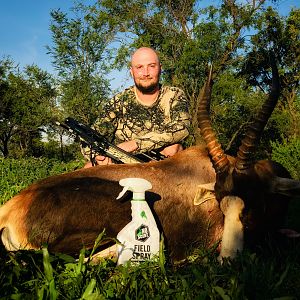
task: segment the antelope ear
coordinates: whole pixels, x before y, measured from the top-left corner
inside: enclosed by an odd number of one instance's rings
[[[214,188],[215,182],[211,182],[213,183],[201,184],[197,186],[197,191],[193,201],[194,205],[198,205],[202,204],[207,201],[215,198]]]
[[[214,191],[215,183],[216,182],[212,182],[204,184],[200,184],[199,183],[198,188],[206,189],[204,190]]]
[[[276,177],[272,180],[272,184],[271,191],[274,193],[276,193],[288,196],[299,196],[300,194],[300,181],[292,179],[280,177]]]

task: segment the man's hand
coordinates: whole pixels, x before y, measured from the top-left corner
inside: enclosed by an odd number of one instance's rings
[[[160,153],[165,156],[168,157],[170,157],[183,150],[183,148],[181,144],[173,144],[173,145],[165,147]]]
[[[138,147],[135,141],[133,140],[129,141],[123,142],[117,145],[120,148],[128,152],[132,152],[138,148]],[[104,156],[97,155],[96,157],[95,155],[95,165],[106,165],[113,164],[112,159],[108,157]],[[90,162],[89,162],[85,164],[84,168],[89,168],[93,166],[94,165]]]
[[[120,148],[128,152],[132,152],[136,150],[138,147],[138,146],[134,140],[130,140],[130,141],[123,142],[117,145]]]
[[[95,155],[94,161],[95,165],[105,165],[112,164],[112,162],[111,158],[104,156],[97,155],[96,157]],[[84,168],[89,168],[93,166],[92,162],[89,162],[85,164]]]

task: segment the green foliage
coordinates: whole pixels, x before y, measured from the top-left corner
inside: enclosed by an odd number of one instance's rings
[[[0,80],[4,90],[1,91],[0,120],[1,124],[0,129],[0,151],[4,157],[9,156],[11,150],[18,150],[24,153],[32,146],[32,139],[41,134],[40,127],[48,125],[54,103],[54,99],[56,95],[53,78],[47,72],[43,71],[36,66],[27,66],[22,73],[14,66],[12,60],[0,60],[0,67],[2,71]]]
[[[271,143],[272,147],[272,159],[283,165],[290,173],[293,178],[296,179],[300,180],[300,138],[295,138],[293,139],[289,140],[283,139],[281,143],[277,141]]]
[[[83,4],[77,3],[73,9],[74,19],[59,10],[55,10],[51,12],[51,24],[50,28],[54,42],[54,46],[48,48],[50,54],[52,55],[54,64],[59,73],[60,85],[61,92],[60,103],[64,111],[64,116],[73,116],[88,124],[92,124],[97,116],[97,111],[102,101],[105,100],[108,92],[108,81],[104,79],[106,73],[109,69],[108,64],[110,56],[110,51],[106,48],[112,37],[112,33],[108,30],[107,25],[96,16],[93,10]]]
[[[251,48],[246,55],[242,65],[241,72],[249,85],[258,87],[267,90],[271,84],[270,53],[274,54],[279,71],[281,86],[281,103],[278,104],[279,112],[276,117],[277,125],[277,131],[286,138],[293,137],[300,137],[300,127],[299,118],[300,114],[299,105],[299,86],[300,82],[299,78],[300,70],[300,9],[293,9],[288,17],[281,17],[276,11],[269,7],[255,23],[257,31],[251,38]]]
[[[11,198],[23,189],[33,182],[46,177],[77,169],[83,166],[83,161],[73,161],[68,163],[64,163],[58,160],[52,159],[41,158],[13,159],[8,159],[0,158],[0,205],[6,201]]]
[[[243,79],[235,75],[232,72],[228,71],[222,74],[215,83],[212,97],[213,99],[211,104],[210,117],[214,126],[215,131],[218,133],[218,138],[221,143],[228,154],[235,155],[240,144],[240,141],[246,129],[252,121],[253,116],[260,107],[265,96],[258,92],[254,92],[249,88],[247,88]]]
[[[298,275],[300,267],[299,246],[290,244],[284,249],[270,244],[264,250],[257,253],[246,252],[233,260],[227,260],[221,265],[216,258],[216,253],[211,253],[198,249],[193,258],[179,264],[170,264],[167,260],[163,261],[164,268],[158,261],[150,261],[135,265],[126,265],[116,266],[115,261],[108,259],[101,259],[96,266],[90,260],[89,255],[83,248],[78,259],[63,254],[49,254],[46,247],[39,251],[19,251],[14,254],[1,251],[0,286],[1,284],[0,297],[4,299],[141,299],[259,299],[272,299],[282,297],[286,299],[295,299],[300,296],[298,287],[299,281]]]
[[[224,49],[228,32],[228,27],[226,23],[219,20],[223,17],[212,7],[202,11],[199,7],[198,1],[192,0],[181,2],[175,1],[145,1],[141,0],[121,1],[101,1],[101,7],[95,6],[101,16],[106,18],[111,30],[116,32],[116,36],[121,40],[121,45],[118,49],[115,61],[116,65],[120,67],[128,65],[128,55],[132,50],[141,46],[151,46],[159,52],[161,61],[163,66],[163,80],[167,83],[183,87],[191,98],[197,96],[204,80],[207,63],[218,59]],[[209,21],[203,21],[206,17]]]
[[[61,143],[56,140],[52,139],[50,139],[46,142],[40,141],[41,140],[36,141],[35,148],[36,152],[32,154],[35,157],[42,157],[44,158],[58,160],[64,162],[69,162],[73,161],[77,159],[81,159],[82,161],[83,157],[80,151],[80,147],[78,143],[73,142],[69,143]]]

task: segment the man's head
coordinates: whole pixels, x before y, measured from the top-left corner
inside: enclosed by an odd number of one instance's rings
[[[131,60],[131,65],[130,72],[134,80],[136,87],[140,91],[145,94],[151,94],[157,91],[159,87],[159,80],[161,71],[161,67],[158,55],[153,49],[147,47],[143,47],[136,50],[133,54]]]

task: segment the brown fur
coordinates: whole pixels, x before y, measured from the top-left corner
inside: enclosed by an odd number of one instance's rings
[[[198,205],[193,205],[198,185],[215,181],[215,172],[210,161],[206,150],[200,146],[187,149],[170,158],[163,161],[140,164],[100,166],[87,169],[82,169],[66,174],[50,177],[33,184],[3,205],[0,209],[0,230],[4,229],[2,237],[3,242],[7,249],[12,250],[16,248],[37,249],[44,243],[48,244],[51,252],[78,253],[82,246],[92,247],[97,236],[105,228],[107,236],[114,237],[131,219],[130,201],[115,200],[121,189],[118,183],[120,179],[128,177],[141,177],[151,181],[153,188],[145,195],[152,209],[160,229],[164,234],[169,252],[173,259],[183,259],[191,245],[200,244],[206,248],[221,240],[223,231],[224,219],[223,214],[216,199],[212,198]],[[264,210],[259,212],[259,221],[264,214]],[[9,240],[13,241],[14,248],[10,244]],[[265,190],[258,193],[265,194]]]
[[[154,187],[146,196],[150,204],[154,209],[154,214],[161,229],[166,237],[169,248],[174,258],[182,258],[190,245],[198,241],[205,242],[205,246],[209,246],[221,237],[222,229],[222,215],[215,200],[206,202],[202,205],[194,206],[193,201],[198,183],[210,182],[215,180],[215,175],[205,150],[200,147],[195,147],[180,153],[174,157],[163,161],[144,164],[98,166],[90,169],[83,169],[62,175],[50,177],[33,184],[2,206],[0,210],[0,228],[8,227],[10,232],[17,232],[16,239],[23,248],[39,248],[43,243],[47,243],[51,251],[74,253],[78,252],[83,246],[89,247],[93,246],[96,236],[105,228],[108,237],[116,237],[117,233],[130,221],[131,216],[130,201],[121,202],[115,199],[121,190],[118,183],[120,179],[128,177],[141,177],[150,181]],[[195,164],[200,159],[202,164]]]

